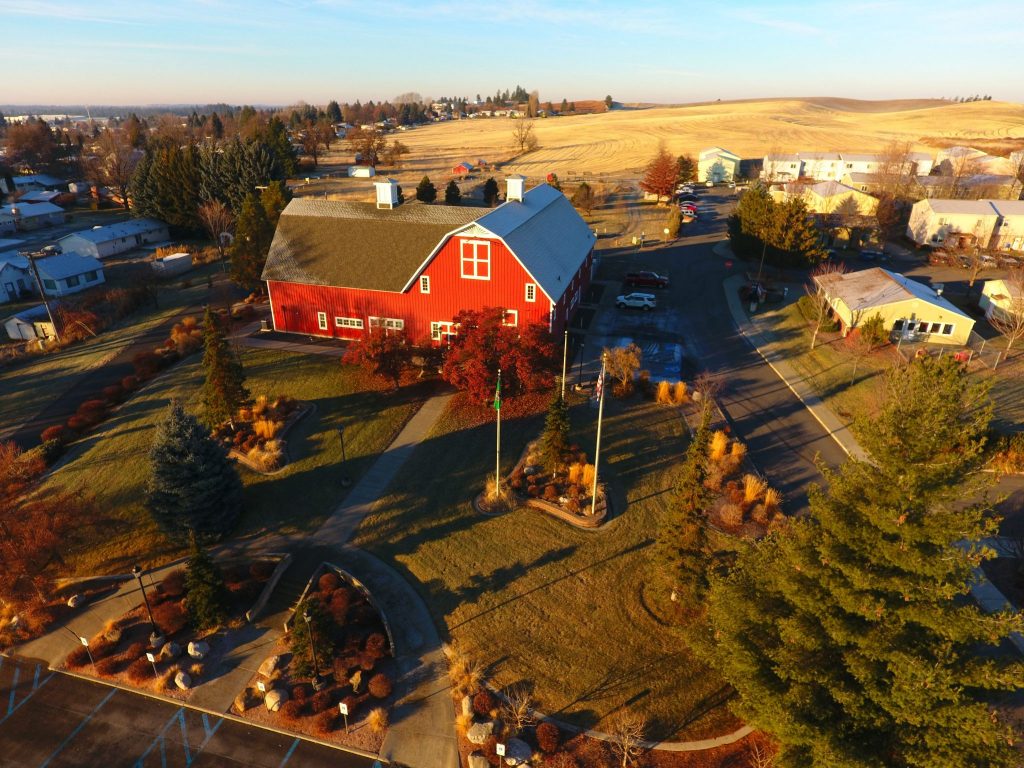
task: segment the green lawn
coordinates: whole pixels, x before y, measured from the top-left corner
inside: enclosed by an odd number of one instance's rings
[[[419,446],[386,496],[360,527],[355,541],[410,575],[421,589],[441,629],[472,657],[486,663],[489,679],[500,685],[527,681],[543,711],[585,726],[600,727],[606,717],[625,705],[647,717],[654,736],[692,738],[723,734],[738,724],[723,704],[728,691],[720,679],[689,654],[680,628],[661,622],[645,603],[644,591],[659,516],[671,501],[673,478],[685,444],[678,410],[637,401],[606,403],[601,477],[611,480],[615,514],[604,528],[584,532],[535,510],[521,509],[499,517],[481,517],[473,511],[469,498],[479,491],[494,462],[494,412],[485,406],[468,407],[457,398],[428,440]],[[502,419],[503,452],[509,469],[542,423],[543,398],[533,414]],[[596,412],[581,404],[573,408],[574,440],[592,454]]]
[[[350,474],[357,479],[400,430],[422,402],[423,390],[405,387],[398,395],[385,392],[368,382],[360,370],[328,357],[259,350],[245,350],[242,356],[252,394],[287,394],[315,405],[315,412],[304,417],[286,436],[291,462],[279,474],[263,475],[239,468],[245,487],[245,512],[236,535],[249,538],[265,533],[290,533],[314,530],[346,495],[339,482],[340,443],[335,427],[342,420],[346,425],[346,449]],[[177,396],[193,410],[203,375],[198,354],[179,365],[128,401],[117,414],[71,448],[67,462],[47,480],[49,486],[83,489],[94,496],[104,521],[94,529],[85,530],[72,547],[68,557],[70,572],[79,575],[115,572],[136,561],[154,565],[180,553],[179,549],[168,543],[152,523],[144,507],[144,489],[149,470],[148,453],[154,430],[170,399]]]

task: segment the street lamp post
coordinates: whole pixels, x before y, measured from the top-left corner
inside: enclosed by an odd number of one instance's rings
[[[345,430],[344,425],[338,425],[337,430],[341,446],[341,483],[342,487],[349,487],[352,482],[350,476],[346,473],[347,461],[344,436],[345,434]]]
[[[310,650],[313,664],[313,675],[311,680],[311,684],[314,691],[319,691],[324,687],[324,683],[320,676],[318,661],[315,648],[315,644],[313,631],[311,623],[311,617],[307,609],[303,613],[303,618],[306,624],[308,633]]]
[[[151,608],[142,578],[143,571],[138,564],[133,566],[131,573],[138,581],[139,585],[147,611],[151,626],[150,645],[154,648],[158,648],[162,646],[164,642],[164,637],[158,628],[152,614]]]

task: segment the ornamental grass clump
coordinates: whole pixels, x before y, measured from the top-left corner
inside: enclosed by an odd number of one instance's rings
[[[761,478],[753,474],[747,473],[743,479],[743,497],[744,503],[748,505],[752,504],[761,498],[767,488],[767,483]]]
[[[672,398],[674,403],[678,405],[683,404],[689,400],[688,388],[686,382],[679,381],[674,384]]]
[[[658,382],[655,399],[658,404],[672,404],[673,400],[672,385],[667,381],[663,380]]]
[[[713,434],[710,443],[709,452],[709,456],[711,460],[717,463],[722,461],[725,456],[729,446],[729,441],[727,435],[722,430],[716,430]]]

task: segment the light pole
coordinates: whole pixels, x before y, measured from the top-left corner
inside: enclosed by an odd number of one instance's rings
[[[563,358],[561,382],[561,397],[564,401],[565,396],[566,376],[567,357],[568,345],[568,331],[567,327],[564,331],[563,352]]]
[[[131,570],[132,575],[135,576],[138,582],[148,614],[151,626],[150,645],[154,648],[158,648],[162,646],[164,641],[164,637],[159,630],[156,624],[152,614],[151,608],[142,578],[143,572],[142,568],[136,563]]]
[[[311,623],[311,617],[308,610],[303,610],[303,618],[306,624],[308,633],[310,649],[313,665],[313,675],[311,681],[312,689],[318,692],[324,687],[324,683],[320,677],[318,661],[315,648],[314,634]]]
[[[347,462],[344,436],[345,432],[344,425],[339,424],[337,430],[341,446],[341,485],[346,488],[350,486],[352,482],[351,478],[345,471],[347,466]]]

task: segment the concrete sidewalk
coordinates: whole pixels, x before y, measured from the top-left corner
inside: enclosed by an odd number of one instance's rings
[[[823,401],[805,377],[800,374],[779,354],[771,349],[771,334],[759,324],[755,315],[752,319],[743,308],[738,293],[739,289],[746,282],[743,275],[733,275],[722,282],[727,304],[739,331],[842,449],[852,458],[863,461],[870,461],[868,454],[858,443],[849,428]]]

